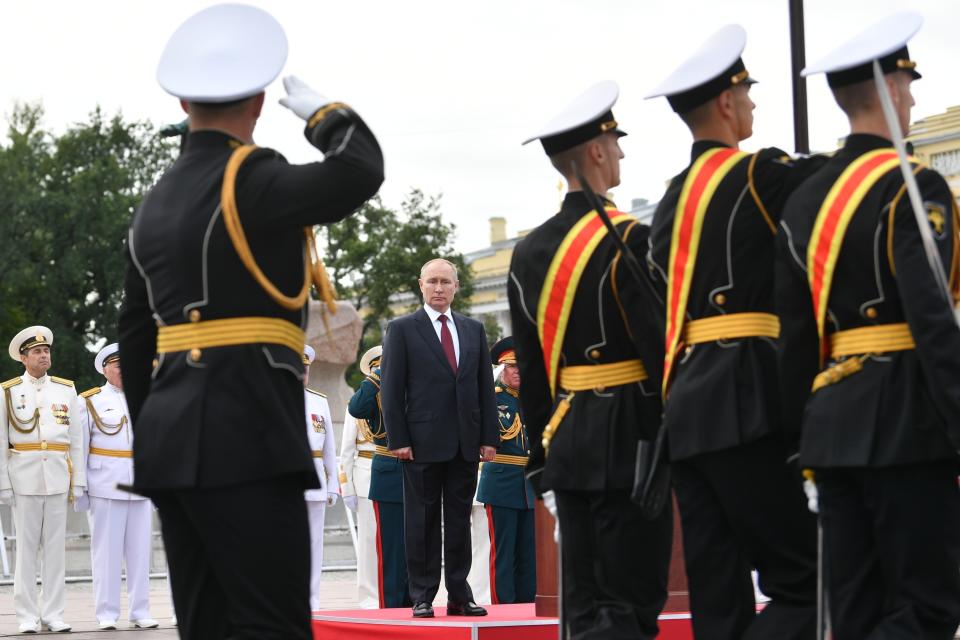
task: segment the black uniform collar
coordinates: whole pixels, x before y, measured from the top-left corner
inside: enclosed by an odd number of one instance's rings
[[[227,148],[234,149],[245,144],[245,143],[222,131],[211,129],[203,129],[188,133],[185,148],[185,150],[206,149],[220,149]]]
[[[720,147],[725,147],[729,148],[729,145],[716,140],[711,140],[697,140],[693,142],[691,152],[691,164],[696,161],[697,158],[705,152],[713,148]]]
[[[592,207],[583,191],[575,191],[567,193],[562,204],[561,213],[565,212],[584,213],[592,209]],[[614,203],[605,197],[601,196],[601,199],[607,207],[615,207]]]
[[[846,138],[843,149],[859,152],[864,152],[882,148],[893,148],[892,141],[884,137],[872,134],[859,133],[857,134],[851,134]]]

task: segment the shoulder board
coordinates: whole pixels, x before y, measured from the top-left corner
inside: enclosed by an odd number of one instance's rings
[[[22,381],[20,377],[16,377],[3,382],[0,386],[5,390],[13,387],[17,385]]]
[[[100,387],[94,387],[80,394],[80,397],[84,398],[88,398],[97,394],[101,392],[102,388]]]
[[[495,392],[498,393],[503,392],[503,388],[501,386],[497,385],[495,388]]]
[[[74,382],[71,380],[54,376],[50,376],[51,381],[65,386],[74,387]]]
[[[304,389],[308,392],[321,397],[325,398],[328,397],[324,394],[320,392],[310,388],[308,388]]]

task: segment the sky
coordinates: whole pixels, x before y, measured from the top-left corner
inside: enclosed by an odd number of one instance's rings
[[[586,88],[601,79],[618,81],[621,96],[613,112],[628,136],[622,139],[621,185],[612,192],[622,209],[635,198],[659,199],[667,180],[689,162],[689,134],[664,99],[644,100],[645,95],[717,28],[736,21],[749,34],[743,57],[752,76],[760,81],[750,92],[756,104],[754,136],[741,145],[746,151],[772,145],[793,151],[788,0],[402,0],[262,1],[255,3],[274,14],[286,30],[291,50],[283,74],[295,74],[326,96],[351,104],[370,125],[384,148],[386,179],[380,193],[386,205],[397,208],[413,186],[442,197],[444,219],[457,225],[456,249],[469,252],[489,245],[489,216],[506,217],[509,235],[534,227],[558,210],[558,177],[537,144],[519,144]],[[185,18],[214,2],[195,0],[135,1],[49,0],[0,3],[0,109],[7,116],[18,101],[43,102],[46,124],[56,132],[84,119],[97,106],[130,119],[165,124],[183,119],[178,101],[164,92],[155,81],[156,64],[167,39]],[[805,0],[807,61],[813,61],[878,18],[907,8],[924,14],[925,24],[909,45],[924,79],[914,84],[914,119],[936,114],[959,102],[960,2],[949,0]],[[276,148],[294,163],[320,159],[302,135],[303,122],[276,102],[284,91],[279,79],[267,88],[267,102],[255,135],[257,144]],[[808,80],[811,148],[830,151],[845,133],[845,121],[833,102],[822,75]]]

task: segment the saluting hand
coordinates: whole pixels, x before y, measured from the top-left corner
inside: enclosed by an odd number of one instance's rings
[[[491,446],[484,445],[480,447],[480,462],[490,462],[494,460],[496,453],[496,448]]]
[[[413,461],[414,459],[412,447],[402,447],[402,448],[390,451],[394,453],[399,460],[404,460]]]
[[[279,100],[280,104],[288,108],[305,121],[309,121],[312,116],[322,107],[330,103],[329,99],[311,88],[296,76],[291,75],[284,78],[283,82],[287,95]]]

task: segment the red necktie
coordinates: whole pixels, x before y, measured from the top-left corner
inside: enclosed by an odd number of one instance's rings
[[[448,317],[442,313],[439,317],[441,324],[440,338],[443,350],[454,373],[456,374],[458,370],[456,357],[451,333],[447,325]]]

